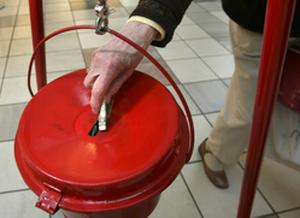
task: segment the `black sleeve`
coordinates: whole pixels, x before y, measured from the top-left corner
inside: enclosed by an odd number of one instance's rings
[[[136,9],[132,13],[130,16],[142,16],[152,20],[159,24],[166,32],[164,40],[160,41],[155,41],[151,44],[160,47],[164,47],[172,39],[175,29],[179,24],[185,12],[192,0],[140,0],[138,5]]]

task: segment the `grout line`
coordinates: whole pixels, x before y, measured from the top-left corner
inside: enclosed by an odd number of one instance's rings
[[[232,55],[231,51],[230,54],[224,55],[225,54],[215,55],[211,55],[201,56],[196,53],[198,52],[195,52],[198,58],[207,66],[218,79],[218,80],[222,80],[221,81],[225,87],[229,87],[227,85],[219,75],[204,61],[203,58],[210,57],[219,57],[228,56]],[[187,46],[194,51],[192,47],[185,41],[184,42],[186,45]],[[216,41],[220,44],[217,40]]]
[[[265,201],[270,208],[274,214],[276,214],[276,210],[275,209],[271,204],[267,198],[263,193],[259,187],[258,188],[258,184],[256,187],[256,191],[258,192]],[[239,166],[240,166],[244,173],[245,171],[245,169],[243,165],[238,161],[239,162],[237,162]]]
[[[271,215],[272,217],[273,218],[274,218],[274,216],[277,218],[279,217],[278,214],[274,213],[269,213],[271,214],[267,214],[259,216],[253,217],[256,218],[270,218]]]
[[[263,193],[260,189],[259,187],[258,189],[258,185],[256,189],[258,192],[262,197],[270,208],[271,208],[272,212],[276,214],[277,215],[275,208],[274,208]]]
[[[15,139],[8,139],[6,140],[0,140],[0,143],[11,142],[15,141],[13,140]]]
[[[61,70],[49,71],[46,72],[48,77],[50,75],[52,74],[59,73],[66,73],[66,74],[71,72],[76,71],[80,69],[86,69],[83,67],[81,68],[70,68]],[[10,79],[21,78],[26,77],[27,79],[27,73],[26,73],[22,75],[18,75],[8,76],[2,79]],[[33,78],[37,75],[34,73],[31,74]],[[12,103],[15,104],[19,104],[17,103]]]
[[[25,102],[20,102],[5,104],[0,104],[0,109],[3,105],[4,107],[7,106],[5,107],[9,106],[13,106],[22,104],[26,104],[29,102],[27,101],[23,101]]]
[[[13,190],[0,192],[0,195],[4,194],[8,194],[22,192],[31,190],[28,188],[26,188],[24,189]]]
[[[294,208],[287,209],[285,210],[277,211],[277,214],[283,214],[289,212],[300,210],[300,207],[296,207]]]
[[[185,164],[185,165],[189,165],[198,163],[202,163],[204,161],[200,160],[194,160],[196,161],[191,161]]]
[[[190,195],[193,201],[200,216],[201,217],[203,218],[204,217],[203,213],[202,213],[200,208],[196,201],[194,196],[187,183],[182,173],[180,173],[180,175]]]

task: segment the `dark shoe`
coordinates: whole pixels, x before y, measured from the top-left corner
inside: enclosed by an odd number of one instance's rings
[[[224,170],[220,171],[214,171],[209,168],[206,163],[204,157],[206,153],[211,153],[210,151],[206,149],[206,143],[207,139],[205,139],[200,145],[198,149],[200,156],[202,157],[204,169],[207,176],[214,185],[219,188],[224,189],[228,188],[229,186],[228,180],[226,174]]]

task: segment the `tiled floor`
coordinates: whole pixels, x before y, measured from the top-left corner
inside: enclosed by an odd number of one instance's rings
[[[233,61],[228,34],[228,18],[222,10],[220,0],[195,0],[191,5],[177,30],[173,41],[164,49],[150,48],[150,51],[172,75],[182,90],[188,102],[192,112],[196,130],[196,139],[195,146],[199,144],[209,133],[223,103],[233,69]],[[49,218],[49,215],[35,208],[34,204],[37,198],[30,192],[22,180],[14,162],[13,151],[14,137],[20,115],[30,97],[26,88],[26,71],[31,51],[31,38],[28,4],[28,0],[4,0],[7,8],[0,10],[0,122],[2,127],[0,133],[0,218]],[[240,164],[227,171],[231,186],[228,190],[220,190],[211,185],[203,171],[200,158],[195,148],[191,162],[185,166],[182,172],[171,186],[163,194],[159,205],[150,218],[235,218],[237,209],[240,189],[243,173],[243,157]],[[265,158],[252,214],[253,217],[267,217],[296,218],[300,217],[300,173]],[[62,74],[88,65],[93,50],[106,42],[111,37],[107,35],[102,37],[96,36],[92,31],[79,31],[72,33],[65,34],[51,41],[47,46],[47,69],[49,73],[49,78],[53,79]],[[45,0],[45,28],[48,33],[58,28],[75,24],[94,24],[94,18],[93,8],[95,0]],[[118,31],[126,21],[128,15],[137,3],[137,0],[108,0],[109,4],[115,8],[115,12],[110,19],[110,26]],[[169,88],[168,82],[162,78],[151,64],[144,59],[137,69],[143,70],[160,80]],[[59,213],[52,218],[58,218],[61,214]]]

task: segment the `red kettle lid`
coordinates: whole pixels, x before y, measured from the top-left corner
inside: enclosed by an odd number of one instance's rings
[[[18,132],[19,148],[25,161],[34,173],[42,177],[54,186],[60,186],[101,187],[126,181],[139,180],[166,156],[172,148],[172,142],[176,137],[181,115],[174,99],[160,83],[143,73],[135,72],[129,81],[125,83],[115,97],[111,114],[108,125],[108,131],[99,133],[94,137],[87,135],[98,116],[91,112],[89,104],[90,91],[83,86],[83,80],[86,74],[85,70],[79,70],[62,77],[50,83],[38,92],[29,103],[23,113]]]

